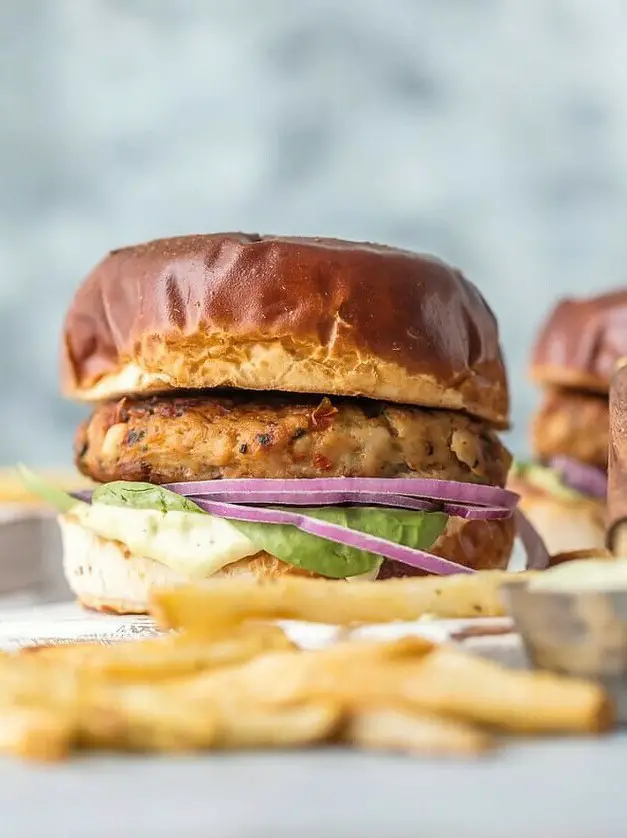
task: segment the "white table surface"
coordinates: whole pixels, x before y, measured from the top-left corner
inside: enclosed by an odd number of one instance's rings
[[[569,740],[512,746],[499,755],[470,764],[357,754],[327,748],[318,752],[204,756],[196,758],[86,758],[55,766],[31,767],[11,761],[0,761],[0,805],[2,838],[170,838],[423,838],[623,838],[627,833],[627,795],[624,788],[627,762],[627,733],[601,741]]]

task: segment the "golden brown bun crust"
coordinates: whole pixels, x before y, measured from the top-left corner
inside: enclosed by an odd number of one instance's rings
[[[533,420],[531,430],[533,452],[539,458],[545,461],[557,456],[564,455],[604,470],[607,466],[609,439],[609,404],[606,396],[596,394],[550,388],[546,393],[540,408]]]
[[[619,360],[627,356],[627,290],[621,290],[586,299],[565,299],[559,302],[548,317],[541,332],[532,356],[531,375],[534,381],[544,384],[589,390],[608,394],[612,374]]]
[[[509,411],[507,385],[495,317],[477,289],[456,270],[434,258],[372,244],[333,240],[265,237],[237,233],[178,237],[113,251],[93,271],[78,290],[64,323],[62,384],[66,394],[84,401],[159,390],[226,387],[361,396],[404,403],[463,410],[505,427]]]
[[[520,478],[511,478],[507,487],[521,496],[519,507],[541,536],[550,555],[580,550],[601,549],[605,546],[606,506],[604,502],[592,498],[568,499],[562,498],[543,491]]]

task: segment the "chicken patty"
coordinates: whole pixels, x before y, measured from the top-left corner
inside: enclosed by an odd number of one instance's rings
[[[607,465],[609,438],[609,404],[607,396],[557,389],[552,389],[547,392],[544,400],[532,423],[532,442],[535,453],[540,459],[547,461],[556,456],[565,455],[590,465],[605,469]]]
[[[161,396],[138,400],[127,398],[99,405],[78,430],[75,441],[76,462],[82,473],[97,481],[130,480],[161,483],[222,478],[306,478],[341,476],[391,477],[418,476],[504,486],[511,458],[493,430],[483,422],[455,412],[401,406],[374,401],[229,393],[225,394],[185,394],[172,398]]]

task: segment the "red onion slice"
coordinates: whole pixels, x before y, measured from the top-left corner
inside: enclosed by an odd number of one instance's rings
[[[240,492],[245,493],[274,491],[283,495],[286,499],[280,502],[290,505],[290,494],[307,491],[311,498],[309,506],[316,505],[316,495],[328,492],[343,492],[377,494],[388,499],[397,495],[423,498],[430,501],[447,502],[475,506],[502,507],[511,511],[516,507],[519,497],[516,493],[501,488],[479,484],[421,478],[365,478],[336,477],[332,478],[258,479],[229,479],[183,482],[165,484],[164,488],[186,496],[207,497],[217,494]]]
[[[605,499],[607,492],[607,473],[599,469],[566,456],[559,456],[551,459],[550,465],[559,475],[564,484],[570,488],[592,498]]]
[[[547,568],[550,562],[550,556],[542,539],[536,530],[520,509],[514,510],[514,516],[517,532],[525,550],[526,556],[525,570],[543,570]]]
[[[196,503],[206,497],[219,502],[239,504],[272,504],[292,506],[336,506],[342,504],[379,506],[429,512],[440,512],[465,519],[492,520],[504,519],[511,516],[511,511],[503,507],[472,507],[459,504],[440,502],[399,495],[385,495],[380,493],[350,492],[317,492],[313,495],[305,489],[282,492],[271,489],[264,491],[215,491],[210,494],[188,494],[184,496]]]
[[[302,531],[325,539],[410,565],[435,575],[450,575],[456,573],[474,573],[472,569],[424,551],[408,547],[380,538],[325,521],[290,511],[246,506],[201,499],[196,499],[196,503],[207,512],[222,518],[258,523],[291,525]]]
[[[462,518],[466,520],[502,520],[512,516],[513,510],[497,506],[493,507],[475,507],[466,505],[451,503],[442,503],[438,509],[450,516]],[[396,506],[396,500],[393,504],[388,501],[388,506]]]
[[[196,503],[203,499],[226,503],[241,504],[269,504],[283,506],[305,506],[309,507],[336,506],[343,504],[376,506],[378,505],[390,507],[429,512],[443,511],[442,504],[424,499],[400,496],[383,496],[379,494],[373,494],[353,492],[319,492],[313,495],[305,489],[301,491],[280,492],[275,490],[261,491],[217,491],[210,494],[188,494],[184,496]]]
[[[82,490],[78,491],[69,493],[75,500],[80,501],[86,503],[91,503],[91,500],[93,492],[92,490]]]

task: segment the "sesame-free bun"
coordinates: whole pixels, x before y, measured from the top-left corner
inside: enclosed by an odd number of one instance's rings
[[[123,614],[143,614],[148,612],[151,591],[157,588],[171,587],[190,581],[186,577],[149,558],[132,555],[123,543],[103,538],[88,530],[70,516],[59,516],[62,537],[64,570],[69,586],[82,604],[93,609]],[[431,549],[436,554],[475,569],[503,569],[507,567],[512,549],[515,532],[513,520],[480,521],[476,520],[466,521],[451,516],[444,531]],[[287,574],[310,576],[316,575],[283,562],[265,552],[261,552],[226,566],[214,576],[245,575],[260,579],[273,579]],[[384,562],[379,577],[416,575],[411,567],[396,562]]]
[[[65,575],[71,590],[85,607],[120,614],[148,614],[151,590],[189,583],[189,578],[149,558],[132,555],[123,543],[102,538],[84,527],[71,517],[61,516],[59,520],[63,545],[63,562]],[[310,575],[265,553],[261,553],[228,565],[214,576],[234,575],[253,576],[260,579],[275,578],[285,574]]]
[[[618,362],[627,356],[627,288],[584,299],[566,299],[559,301],[548,317],[541,331],[533,352],[531,368],[531,378],[539,384],[588,390],[605,394],[609,392],[610,380]]]
[[[520,495],[519,508],[529,520],[543,540],[550,556],[574,551],[594,549],[599,550],[605,548],[606,505],[603,501],[587,497],[569,498],[555,495],[541,489],[521,478],[511,478],[507,487]]]
[[[64,322],[62,376],[64,393],[79,400],[96,401],[118,396],[176,389],[232,388],[357,396],[410,404],[462,410],[505,428],[509,419],[508,391],[495,318],[479,291],[457,270],[432,257],[377,245],[325,239],[284,238],[233,233],[172,238],[113,251],[91,272],[77,292]]]

